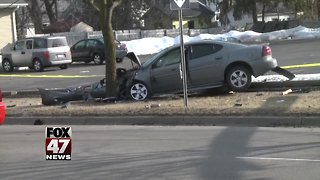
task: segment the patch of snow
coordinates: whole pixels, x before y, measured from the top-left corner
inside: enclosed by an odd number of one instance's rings
[[[277,82],[288,81],[288,78],[285,77],[281,75],[263,75],[265,76],[260,76],[256,78],[254,77],[252,77],[252,82]],[[314,80],[320,80],[320,74],[298,74],[292,81],[304,81],[309,80],[307,81]]]
[[[299,26],[294,28],[286,30],[282,30],[265,33],[259,33],[252,31],[248,31],[242,32],[233,30],[223,34],[201,34],[195,37],[191,37],[184,35],[184,42],[188,42],[207,39],[223,41],[236,41],[238,40],[242,42],[262,42],[278,40],[293,39],[301,39],[320,38],[320,28],[312,29],[313,28],[308,28],[301,26]],[[155,38],[147,38],[139,39],[128,41],[123,41],[127,46],[128,50],[135,53],[136,55],[140,55],[153,54],[158,52],[162,50],[175,44],[180,44],[180,35],[174,38],[165,36],[167,37]]]

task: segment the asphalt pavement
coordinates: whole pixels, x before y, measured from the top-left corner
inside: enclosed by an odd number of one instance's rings
[[[319,128],[283,128],[229,127],[156,127],[134,126],[72,126],[72,157],[70,161],[45,161],[45,126],[1,126],[0,131],[0,174],[1,180],[21,180],[30,179],[35,180],[52,179],[97,180],[101,179],[116,180],[160,180],[164,179],[181,180],[229,180],[233,179],[240,180],[299,180],[303,179],[318,180],[319,176],[320,155],[319,148]]]
[[[66,70],[61,70],[55,67],[47,69],[44,72],[36,73],[30,70],[25,70],[15,71],[12,73],[6,73],[0,70],[0,88],[4,91],[34,91],[38,88],[60,88],[75,87],[86,84],[90,84],[94,82],[97,82],[105,76],[105,66],[101,65],[97,66],[93,64],[75,63],[77,64],[72,64],[70,68]],[[292,41],[288,41],[272,42],[271,45],[273,56],[277,59],[280,66],[284,66],[295,65],[295,67],[288,70],[296,74],[306,74],[319,73],[320,69],[319,65],[320,59],[320,52],[317,47],[320,47],[320,40],[294,40]],[[125,59],[123,63],[118,64],[119,67],[130,68],[131,66],[130,62]],[[147,60],[151,55],[147,55],[145,56],[140,56],[140,60],[143,62]],[[306,63],[312,67],[299,67],[299,65],[305,65]]]

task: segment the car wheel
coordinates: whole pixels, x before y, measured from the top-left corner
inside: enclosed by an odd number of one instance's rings
[[[34,71],[38,72],[42,72],[43,70],[43,66],[42,62],[38,59],[35,59],[33,62],[33,67]]]
[[[64,64],[59,66],[61,70],[62,69],[67,69],[68,68],[68,64]]]
[[[8,59],[4,59],[2,62],[2,66],[4,71],[8,72],[12,72],[14,68],[12,64]]]
[[[93,60],[94,64],[99,65],[101,65],[103,62],[101,55],[99,53],[95,53],[94,55],[93,53]]]
[[[231,68],[227,71],[226,80],[227,84],[230,90],[238,91],[242,91],[246,89],[250,86],[251,82],[251,78],[252,74],[248,69],[248,68],[241,66],[236,66]]]
[[[147,87],[147,86],[142,83],[136,82],[137,83],[133,83],[129,89],[129,94],[131,99],[141,101],[147,99],[150,95],[150,93]]]

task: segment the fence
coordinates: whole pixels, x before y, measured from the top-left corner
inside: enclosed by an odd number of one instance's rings
[[[162,37],[166,36],[171,37],[176,37],[180,34],[179,29],[169,29],[147,30],[141,30],[126,30],[114,31],[114,36],[116,40],[123,41],[128,41],[136,39],[146,38],[153,37]],[[249,26],[244,29],[247,30],[251,29],[257,32],[268,32],[283,29],[287,29],[295,27],[300,25],[311,28],[316,28],[320,27],[320,21],[299,21],[291,20],[289,21],[274,21],[265,23],[261,22],[249,27]],[[94,38],[98,38],[102,37],[101,31],[94,31],[92,32],[84,32],[78,33],[74,32],[56,33],[51,34],[54,36],[66,36],[69,44],[71,46],[81,39]],[[187,35],[192,37],[201,34],[217,34],[225,32],[225,29],[222,27],[215,27],[217,28],[201,29],[184,29],[183,34]],[[49,36],[44,34],[43,34],[38,36]]]
[[[153,37],[165,37],[163,36],[175,37],[179,35],[180,33],[178,29],[161,29],[157,30],[128,30],[114,31],[114,38],[120,41],[128,41],[136,39],[146,38]],[[102,36],[102,32],[100,31],[95,31],[91,32],[82,32],[78,33],[74,32],[56,33],[50,34],[53,36],[66,36],[69,45],[71,46],[81,39],[94,38],[101,38]],[[209,29],[184,29],[184,35],[193,36],[197,36],[197,35],[206,33],[209,34],[218,34],[223,32],[223,28],[211,28]],[[38,34],[35,36],[49,36],[49,34]]]

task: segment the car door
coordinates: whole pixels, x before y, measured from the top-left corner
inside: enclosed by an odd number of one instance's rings
[[[86,44],[87,48],[86,49],[87,52],[86,53],[88,56],[88,58],[91,58],[92,54],[96,52],[100,52],[98,53],[101,54],[103,57],[104,52],[103,48],[104,49],[103,43],[98,40],[94,39],[89,39]]]
[[[222,50],[223,46],[219,44],[205,43],[203,44],[196,44],[189,47],[187,61],[188,75],[191,82],[191,86],[196,88],[200,86],[210,86],[221,82],[224,78],[224,70],[223,66],[225,57],[225,55]]]
[[[73,61],[81,61],[88,60],[88,56],[89,56],[87,51],[86,48],[86,40],[82,40],[77,43],[71,48],[72,56]]]
[[[155,93],[162,93],[180,91],[182,88],[182,81],[180,75],[180,48],[176,48],[174,49],[169,51],[164,54],[155,61],[151,68],[150,77],[152,92]]]
[[[14,46],[13,50],[11,54],[12,58],[12,62],[13,62],[15,66],[22,66],[23,64],[24,59],[25,55],[25,41],[23,40],[19,41],[17,41]]]
[[[24,66],[32,66],[32,61],[34,46],[34,41],[33,39],[30,39],[26,40],[26,47],[24,52],[24,54],[25,52],[24,57],[21,63]]]

